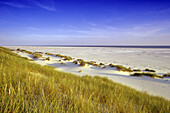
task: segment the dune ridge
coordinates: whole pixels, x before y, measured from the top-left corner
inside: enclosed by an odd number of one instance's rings
[[[44,61],[43,58],[34,59],[34,63],[35,62],[42,65],[47,65],[52,66],[57,68],[55,69],[66,72],[70,72],[74,74],[82,76],[87,75],[96,76],[94,75],[99,75],[102,77],[107,77],[115,82],[117,82],[131,87],[141,91],[145,91],[150,94],[160,96],[162,96],[168,99],[170,99],[170,85],[169,76],[168,78],[160,79],[154,79],[146,76],[140,77],[128,76],[134,73],[130,72],[125,72],[119,71],[115,68],[109,67],[111,66],[105,66],[108,68],[102,68],[97,66],[89,65],[90,66],[86,65],[85,67],[77,65],[73,63],[73,60],[69,61],[67,61],[61,58],[61,55],[60,57],[56,57],[56,55],[52,53],[48,53],[50,52],[48,50],[47,54],[43,54],[41,55],[45,58],[49,57],[50,59],[50,61]],[[31,59],[33,58],[33,56],[29,54],[23,52],[19,52],[18,54],[24,57]],[[37,52],[41,50],[36,50]]]

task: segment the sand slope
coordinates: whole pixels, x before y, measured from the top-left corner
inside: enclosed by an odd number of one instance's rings
[[[99,67],[91,66],[92,65],[83,67],[77,64],[71,63],[74,61],[66,61],[62,60],[62,58],[51,55],[49,55],[43,54],[43,57],[50,57],[50,61],[43,61],[42,57],[38,59],[34,59],[34,63],[35,62],[42,65],[48,65],[56,67],[57,70],[66,71],[64,72],[69,72],[82,76],[87,74],[92,76],[99,75],[103,77],[107,77],[112,80],[119,83],[126,85],[141,91],[145,91],[150,94],[155,95],[162,96],[168,99],[170,99],[170,83],[169,78],[165,79],[155,79],[148,77],[136,77],[128,76],[132,73],[126,72],[121,72],[116,70],[118,69],[109,67],[103,69]],[[19,52],[18,54],[24,57],[28,57],[28,58],[32,59],[33,56],[25,53]],[[52,53],[52,51],[46,51],[42,49],[42,51],[39,47],[39,49],[35,51],[47,52]],[[31,50],[29,47],[23,47],[25,48],[20,47],[20,48],[28,50]],[[109,59],[107,58],[106,58],[101,55],[100,59]],[[62,63],[58,61],[61,60],[65,64],[60,64]],[[15,49],[19,47],[9,47]],[[88,54],[88,51],[85,52],[87,53],[80,53],[83,54]],[[92,60],[94,60],[94,57],[92,57]],[[100,60],[98,60],[98,63],[100,63]],[[68,53],[72,50],[70,49],[68,50],[70,50]],[[34,47],[32,47],[32,48],[36,49]],[[99,50],[97,51],[102,51],[100,50]],[[69,56],[71,56],[70,53]],[[85,59],[83,60],[88,60],[86,59]],[[78,48],[77,51],[78,53]],[[56,49],[55,51],[57,51]],[[116,54],[115,52],[114,54]],[[90,55],[89,57],[91,57]],[[104,63],[106,63],[105,61]],[[162,69],[161,71],[163,71]],[[80,52],[80,49],[79,50]],[[122,57],[123,59],[123,56]],[[33,49],[32,50],[33,51]]]

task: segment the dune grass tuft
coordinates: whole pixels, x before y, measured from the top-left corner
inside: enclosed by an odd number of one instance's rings
[[[22,49],[18,48],[17,51],[20,51]]]
[[[100,65],[104,65],[104,63],[100,63]]]
[[[51,55],[55,55],[51,53],[46,53],[44,54]]]
[[[154,78],[163,78],[163,76],[160,76],[154,73],[148,73],[142,72],[144,73],[135,73],[130,75],[133,76],[138,76],[139,77],[144,75],[147,76]]]
[[[73,61],[74,64],[78,64],[78,61]]]
[[[17,51],[24,52],[24,53],[33,54],[33,52],[25,50],[26,49],[22,49],[18,48]]]
[[[60,54],[56,54],[57,57],[60,57],[64,59],[62,60],[69,61],[73,60],[73,58],[69,56],[65,56]]]
[[[61,64],[65,64],[65,62],[61,62]]]
[[[133,71],[141,72],[141,70],[139,69],[133,69]]]
[[[88,64],[92,65],[96,63],[96,61],[91,61],[87,62]]]
[[[44,60],[50,61],[50,57],[45,58],[42,60],[46,61]]]
[[[101,67],[101,65],[96,63],[92,64],[92,65],[97,67]]]
[[[108,65],[111,67],[115,67],[115,65],[111,64]]]
[[[127,68],[121,65],[117,65],[115,66],[118,70],[118,71],[131,72],[133,72],[131,68],[129,68],[131,67]]]
[[[151,69],[145,69],[144,71],[153,72],[157,72],[155,70]]]
[[[33,56],[33,58],[42,58],[42,56],[43,55],[39,54],[34,53]]]
[[[170,73],[167,73],[162,76],[164,77],[170,77]]]
[[[84,67],[85,66],[87,65],[87,62],[86,62],[82,60],[82,62],[81,60],[79,65]]]
[[[58,54],[55,55],[58,57],[62,57],[64,55]]]
[[[42,52],[36,52],[39,54],[45,54]]]
[[[132,72],[134,71],[130,68],[127,68],[121,65],[119,65],[109,64],[110,67],[116,67],[118,71],[128,72]]]
[[[69,61],[73,60],[72,57],[66,56],[64,56],[64,60],[67,61]]]

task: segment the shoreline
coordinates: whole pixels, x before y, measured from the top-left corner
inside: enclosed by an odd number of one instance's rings
[[[112,68],[101,69],[97,67],[92,66],[86,67],[88,66],[83,67],[73,64],[72,61],[65,61],[65,64],[62,65],[60,61],[59,63],[58,60],[62,60],[62,59],[55,56],[43,54],[43,57],[50,57],[50,61],[44,61],[41,59],[37,59],[33,61],[35,62],[42,65],[49,65],[55,67],[56,67],[57,70],[61,71],[68,72],[81,76],[87,75],[94,76],[98,75],[102,77],[107,77],[115,82],[120,83],[124,85],[129,86],[138,90],[146,92],[152,95],[161,96],[162,96],[170,100],[170,98],[169,93],[170,95],[170,90],[169,85],[170,87],[170,82],[169,80],[155,79],[148,77],[133,77],[128,75],[131,73],[127,72],[120,72]],[[26,57],[32,59],[32,57],[25,53],[19,52],[19,55],[23,56],[21,57]],[[81,72],[78,71],[82,70],[81,71]]]
[[[110,47],[115,48],[142,48],[155,49],[153,48],[158,49],[170,49],[170,45],[17,45],[18,46],[23,46],[30,47],[28,46],[32,47],[30,46],[37,47],[109,47],[112,48]],[[8,46],[10,45],[6,45],[3,47]],[[15,46],[15,45],[11,45],[11,46]]]

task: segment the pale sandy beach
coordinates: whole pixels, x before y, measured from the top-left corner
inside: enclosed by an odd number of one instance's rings
[[[11,48],[15,49],[20,48],[32,51],[36,51],[47,52],[55,54],[60,54],[82,59],[90,61],[93,60],[100,63],[101,62],[103,62],[105,64],[113,63],[115,64],[119,64],[123,65],[127,67],[143,69],[149,68],[153,69],[157,71],[157,73],[165,73],[169,72],[170,68],[170,49],[149,48],[123,48],[95,47],[56,47],[30,46],[9,46],[9,48]]]
[[[98,63],[102,62],[106,65],[110,64],[111,63],[125,66],[126,67],[130,67],[133,69],[139,69],[143,70],[147,68],[156,70],[157,75],[162,75],[169,72],[170,68],[170,49],[163,49],[141,48],[123,48],[89,47],[51,47],[19,46],[5,46],[12,49],[16,49],[19,48],[35,52],[35,51],[40,52],[46,52],[56,54],[60,54],[70,56],[75,58],[76,59],[80,58],[86,61],[95,61]],[[128,76],[132,73],[126,72],[122,72],[118,71],[114,68],[108,67],[103,69],[98,67],[92,66],[88,66],[82,67],[71,62],[74,62],[72,61],[62,61],[66,64],[62,64],[58,61],[63,59],[60,58],[55,56],[43,54],[43,57],[50,57],[50,61],[43,61],[41,58],[34,61],[37,63],[43,65],[49,65],[54,67],[58,70],[60,70],[66,72],[70,72],[81,76],[85,75],[89,75],[93,76],[98,75],[103,77],[107,77],[112,80],[119,83],[126,85],[141,91],[145,91],[150,94],[155,95],[162,96],[168,99],[170,99],[170,80],[169,78],[159,79],[155,79],[148,77],[136,77]],[[26,53],[19,52],[18,54],[24,57],[28,57],[28,58],[32,59],[32,56]]]

